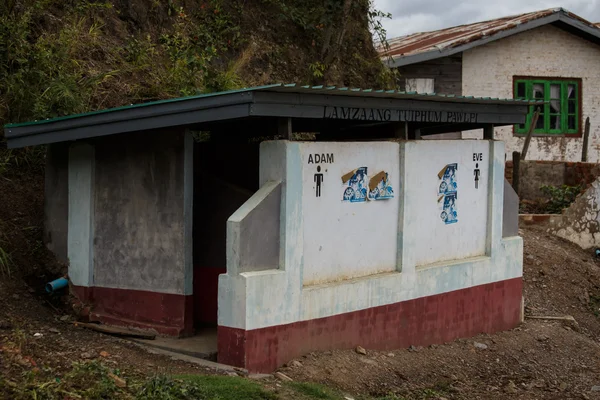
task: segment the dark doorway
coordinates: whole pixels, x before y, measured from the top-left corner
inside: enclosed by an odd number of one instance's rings
[[[212,141],[194,143],[194,198],[193,221],[193,250],[194,270],[193,274],[194,320],[196,327],[216,326],[217,322],[218,275],[226,273],[226,225],[229,217],[259,189],[259,143]]]

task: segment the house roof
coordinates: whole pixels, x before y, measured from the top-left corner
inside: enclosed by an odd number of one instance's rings
[[[205,124],[223,121],[246,121],[259,118],[293,118],[297,120],[332,120],[341,119],[358,124],[403,121],[428,122],[427,112],[457,113],[477,115],[476,124],[510,125],[524,122],[528,107],[531,101],[482,97],[426,94],[407,92],[352,88],[329,86],[302,86],[295,84],[274,84],[263,86],[145,103],[44,120],[5,125],[4,129],[8,147],[12,148],[82,139],[113,134],[172,127],[200,127]],[[391,110],[389,119],[381,120],[383,114],[362,118],[361,114],[349,115],[347,109],[358,110]],[[453,123],[445,113],[438,122]],[[338,113],[336,108],[347,110],[346,114]]]
[[[389,49],[379,46],[380,54],[387,60],[389,67],[398,67],[452,55],[509,36],[545,25],[551,24],[596,43],[600,44],[600,24],[594,24],[562,8],[555,8],[506,17],[433,31],[417,33],[389,40]]]

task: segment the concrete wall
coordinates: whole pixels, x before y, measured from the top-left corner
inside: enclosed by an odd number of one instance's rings
[[[590,116],[591,126],[588,154],[588,161],[595,162],[600,161],[600,98],[600,46],[570,34],[554,26],[545,26],[471,49],[463,53],[462,64],[462,94],[466,95],[507,98],[513,98],[513,76],[582,78],[582,109],[583,121]],[[534,160],[554,160],[577,161],[581,159],[582,138],[549,136],[533,138],[526,158]],[[496,128],[495,138],[505,141],[509,160],[513,151],[522,151],[524,138],[514,136],[512,127]],[[464,137],[481,137],[481,132],[463,132]]]
[[[592,184],[583,194],[579,196],[571,206],[564,211],[562,215],[552,216],[548,222],[547,231],[574,243],[585,249],[596,247],[600,247],[600,180],[596,180]]]
[[[186,271],[184,229],[184,131],[164,133],[152,133],[148,132],[103,138],[95,143],[96,161],[95,165],[94,260],[95,267],[94,280],[95,286],[179,294],[191,294],[191,271]],[[190,279],[188,293],[185,286],[186,278]]]
[[[471,141],[419,141],[408,143],[405,162],[407,173],[405,185],[413,189],[405,193],[405,206],[406,214],[404,229],[414,230],[414,234],[407,238],[412,256],[411,262],[418,266],[441,262],[485,255],[488,223],[488,202],[490,171],[490,145],[488,141]],[[457,215],[453,221],[450,217],[445,223],[441,218],[447,202],[452,202]],[[452,189],[445,178],[439,175],[446,173],[447,168],[457,167],[452,173],[456,187]],[[439,188],[447,184],[455,194],[450,198]],[[479,180],[475,181],[476,172]]]
[[[47,146],[45,175],[44,218],[44,242],[50,251],[52,251],[59,261],[68,262],[68,205],[69,200],[68,195],[68,174],[69,152],[69,143],[55,143]]]
[[[94,208],[95,204],[94,193],[95,167],[95,155],[94,147],[88,143],[74,143],[69,150],[68,191],[69,195],[68,214],[68,255],[69,263],[68,272],[71,282],[76,286],[89,287],[93,285],[94,263],[93,255],[94,239]]]
[[[228,272],[219,279],[219,326],[247,330],[252,330],[327,317],[520,277],[522,273],[522,240],[518,237],[502,237],[504,191],[504,147],[502,142],[482,141],[435,141],[343,143],[306,143],[280,141],[262,143],[260,183],[282,181],[280,248],[280,268],[260,271],[239,273],[228,264]],[[321,206],[335,217],[320,226],[322,230],[330,223],[337,226],[353,206],[357,217],[369,207],[379,207],[378,201],[343,204],[343,182],[333,165],[340,164],[353,168],[341,155],[354,154],[357,158],[363,154],[380,153],[383,169],[390,171],[397,209],[381,208],[386,212],[373,221],[356,218],[357,223],[343,230],[337,229],[320,243],[313,243],[309,233],[316,234],[311,217],[327,218],[326,213],[318,212],[314,173],[333,174],[322,177],[321,196],[331,191],[338,193],[338,210],[331,209],[325,198]],[[319,281],[318,271],[307,269],[315,261],[309,253],[327,255],[331,264],[336,261],[322,251],[328,247],[347,249],[349,242],[368,258],[381,250],[377,243],[369,242],[372,225],[393,235],[397,223],[395,269],[386,273],[379,273],[370,265],[365,269],[370,275],[320,284],[306,285],[305,271],[312,271],[310,281]],[[458,220],[447,224],[440,218],[438,173],[450,161],[457,161],[459,174]],[[335,276],[324,266],[323,273],[327,280],[343,276],[345,266],[339,264]],[[475,163],[479,163],[481,186],[477,190],[469,176],[474,173]],[[474,162],[473,153],[482,154],[481,161]],[[400,168],[398,177],[392,176],[397,162]],[[325,155],[325,162],[316,161],[316,154]],[[391,151],[397,151],[396,160],[390,159]],[[427,258],[431,251],[439,250],[432,258]],[[307,202],[306,195],[313,196],[313,201]],[[311,154],[315,163],[308,164]],[[321,172],[315,172],[316,166],[321,166]]]
[[[230,216],[227,222],[227,260],[228,270],[233,274],[256,271],[279,269],[280,244],[279,240],[281,193],[281,186],[280,182],[269,181],[260,189],[244,204]]]
[[[302,200],[304,235],[303,284],[308,285],[336,281],[396,270],[398,223],[398,206],[394,191],[399,190],[399,144],[391,142],[373,143],[368,144],[334,143],[303,143],[300,147],[300,155],[302,162]],[[387,185],[379,188],[384,196],[370,200],[369,187],[381,182],[383,176],[376,178],[380,173],[387,174]],[[344,200],[351,191],[354,197]],[[361,186],[365,193],[359,196]]]
[[[518,236],[519,218],[519,198],[509,182],[505,179],[504,187],[503,214],[502,236],[507,237]]]

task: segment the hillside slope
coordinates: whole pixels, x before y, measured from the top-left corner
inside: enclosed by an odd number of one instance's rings
[[[382,16],[372,8],[371,0],[164,0],[120,0],[110,1],[64,0],[7,0],[0,3],[0,124],[46,118],[139,102],[276,82],[322,83],[353,86],[383,87],[390,82],[388,74],[377,56],[369,26],[382,33],[376,20]]]

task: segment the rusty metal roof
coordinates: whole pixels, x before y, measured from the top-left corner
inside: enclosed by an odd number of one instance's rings
[[[574,33],[579,33],[589,39],[600,42],[600,23],[594,24],[562,8],[553,8],[544,10],[506,17],[433,31],[417,33],[389,40],[389,50],[379,46],[378,50],[391,67],[406,65],[455,54],[480,45],[547,24],[555,24]]]

